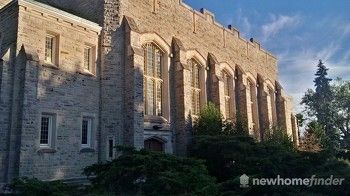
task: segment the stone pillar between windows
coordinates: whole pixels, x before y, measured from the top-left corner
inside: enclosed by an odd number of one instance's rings
[[[244,128],[248,131],[249,126],[248,119],[248,96],[247,81],[246,76],[240,71],[236,70],[235,79],[235,99],[237,104],[236,105],[236,123],[241,123]]]
[[[272,118],[269,118],[269,93],[268,88],[263,78],[259,76],[258,79],[257,91],[258,93],[258,101],[259,115],[260,127],[261,139],[264,140],[272,134],[270,131],[271,131],[272,127]]]
[[[187,147],[192,135],[191,131],[192,125],[192,118],[190,113],[191,109],[191,96],[187,96],[191,94],[191,76],[190,69],[187,64],[186,53],[185,49],[180,40],[176,38],[173,38],[172,45],[172,49],[173,55],[172,64],[175,68],[173,75],[174,74],[175,99],[174,99],[172,104],[176,105],[176,108],[174,108],[175,114],[175,138],[176,142],[175,146],[177,155],[186,155],[187,151]]]
[[[276,92],[277,90],[276,97],[276,104],[277,122],[277,126],[282,129],[286,131],[287,131],[286,114],[286,99],[285,101],[283,90],[281,86],[277,83],[276,84]]]
[[[253,97],[253,114],[254,130],[254,134],[255,138],[259,141],[261,140],[261,129],[259,115],[259,104],[258,99],[257,88],[255,87],[252,95]]]
[[[217,60],[215,56],[213,54],[209,53],[208,58],[208,68],[209,66],[208,75],[208,80],[207,87],[208,97],[208,101],[213,103],[219,108],[220,108],[220,111],[223,111],[220,103],[222,103],[220,97],[220,89],[223,89],[219,87],[220,83],[221,77],[217,75],[218,70],[216,69],[219,69],[219,65]]]
[[[131,18],[125,17],[125,52],[125,128],[123,136],[125,145],[131,146],[137,149],[143,148],[144,142],[144,126],[143,115],[144,111],[143,88],[143,74],[144,70],[143,66],[144,62],[143,51],[141,47],[138,42],[140,35],[136,26],[135,22]]]

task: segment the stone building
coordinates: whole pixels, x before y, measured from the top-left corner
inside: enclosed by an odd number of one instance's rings
[[[213,102],[219,107],[225,118],[236,120],[238,116],[244,119],[251,135],[261,141],[271,128],[277,126],[285,129],[295,143],[298,143],[296,120],[292,112],[291,99],[286,95],[277,80],[277,59],[265,50],[254,39],[246,40],[240,37],[239,31],[231,26],[226,28],[216,22],[213,14],[207,10],[196,11],[179,0],[33,0],[23,0],[7,1],[2,0],[0,6],[0,182],[5,182],[17,176],[28,176],[46,180],[79,178],[83,168],[96,162],[109,160],[116,156],[114,145],[126,145],[185,155],[192,122],[200,112],[201,108],[209,102]]]

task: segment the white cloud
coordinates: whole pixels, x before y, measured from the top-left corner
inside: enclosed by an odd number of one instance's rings
[[[277,16],[275,15],[271,15],[271,19],[272,21],[266,24],[262,25],[263,42],[269,39],[270,37],[274,37],[277,34],[284,29],[289,27],[293,27],[301,23],[301,17],[297,16],[299,15],[291,16],[281,15]]]

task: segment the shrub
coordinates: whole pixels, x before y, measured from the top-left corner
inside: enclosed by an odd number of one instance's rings
[[[75,195],[79,192],[78,191],[75,187],[70,186],[60,181],[55,181],[47,182],[41,181],[35,178],[30,178],[24,177],[22,178],[18,178],[13,180],[8,186],[9,190],[13,192],[20,195],[27,196],[58,196]]]
[[[202,161],[188,158],[177,157],[172,155],[168,155],[163,153],[152,152],[144,150],[139,151],[133,150],[124,150],[123,155],[110,162],[102,164],[96,164],[85,169],[84,173],[88,176],[93,175],[97,177],[92,180],[93,189],[101,191],[100,193],[106,192],[115,194],[150,195],[214,195],[216,191],[216,187],[213,178],[209,176],[206,168]]]

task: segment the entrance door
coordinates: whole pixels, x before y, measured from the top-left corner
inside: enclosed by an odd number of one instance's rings
[[[156,139],[152,138],[145,140],[144,143],[144,148],[148,150],[160,152],[164,152],[164,143]]]

